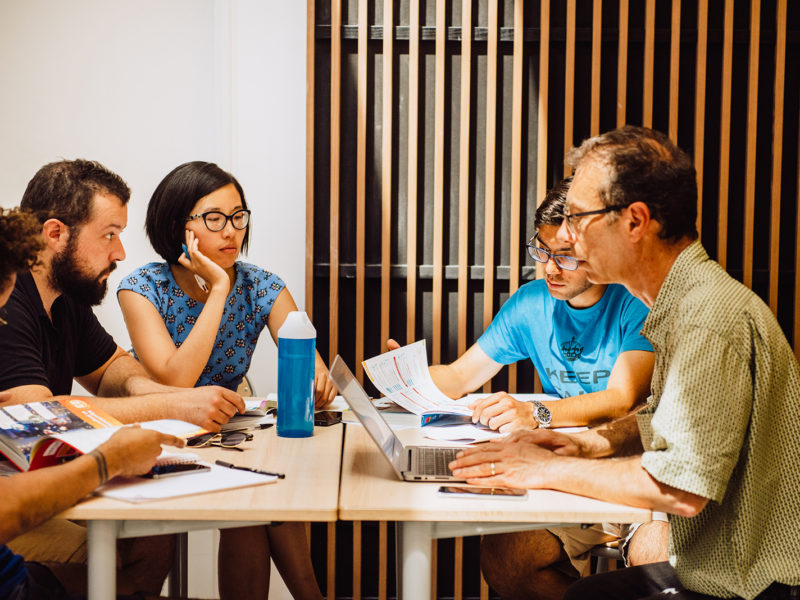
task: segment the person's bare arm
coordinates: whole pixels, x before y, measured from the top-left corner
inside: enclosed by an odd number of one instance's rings
[[[175,391],[128,397],[91,397],[86,400],[111,415],[123,423],[134,423],[142,421],[162,419],[177,419],[192,423],[210,431],[217,431],[237,412],[244,412],[245,408],[244,402],[239,394],[218,386],[203,386],[196,388],[174,388]],[[9,404],[37,402],[57,399],[47,387],[39,385],[27,385],[9,389]]]
[[[315,350],[315,409],[321,409],[335,399],[336,389],[328,376],[328,369],[319,352]],[[278,331],[290,312],[298,310],[296,304],[286,286],[279,294],[270,310],[267,326],[276,345],[278,344]]]
[[[135,396],[153,393],[170,392],[180,388],[155,382],[141,364],[127,352],[118,346],[116,351],[106,363],[88,375],[75,378],[86,390],[95,395],[105,397]]]
[[[619,355],[612,370],[605,390],[542,403],[552,411],[551,427],[584,426],[621,417],[627,414],[639,404],[644,402],[649,392],[654,360],[653,352],[629,351]],[[503,432],[521,429],[535,429],[538,425],[533,413],[534,404],[517,400],[506,392],[498,392],[473,403],[473,420]]]
[[[19,474],[0,479],[0,496],[4,499],[0,505],[0,545],[7,542],[79,501],[102,483],[97,461],[93,455],[84,455],[62,465]],[[146,472],[152,467],[161,451],[161,444],[183,447],[183,441],[173,436],[154,431],[131,427],[121,429],[96,450],[105,462],[108,479],[117,475],[131,476]]]
[[[618,459],[590,459],[559,454],[566,446],[555,440],[558,432],[538,431],[512,434],[511,438],[464,450],[450,465],[454,475],[476,485],[552,489],[629,505],[649,508],[687,517],[695,516],[706,506],[708,499],[664,484],[654,479],[641,467],[641,455]],[[549,437],[552,449],[545,447]]]

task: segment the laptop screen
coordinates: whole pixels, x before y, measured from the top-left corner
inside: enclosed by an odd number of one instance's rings
[[[368,396],[341,357],[337,355],[330,369],[330,377],[355,414],[385,455],[391,462],[394,458],[395,453],[401,453],[402,445],[394,433],[378,411],[372,404]]]

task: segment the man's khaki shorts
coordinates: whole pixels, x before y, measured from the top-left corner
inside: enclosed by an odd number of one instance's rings
[[[28,561],[47,563],[76,564],[85,564],[87,560],[87,550],[86,545],[87,531],[85,527],[65,519],[54,518],[23,534],[11,541],[8,545],[12,551],[23,556]]]
[[[585,528],[579,527],[555,528],[546,529],[559,539],[572,565],[581,577],[590,575],[590,559],[589,552],[594,546],[614,541],[619,541],[623,556],[627,562],[626,546],[641,523],[624,524],[608,523],[600,523]],[[667,514],[654,511],[652,518],[659,521],[668,521]]]

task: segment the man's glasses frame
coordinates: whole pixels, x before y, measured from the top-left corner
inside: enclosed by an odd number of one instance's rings
[[[609,213],[621,210],[628,207],[630,204],[618,204],[609,206],[599,209],[571,214],[565,213],[564,216],[569,232],[574,236],[578,234],[575,224],[573,220],[589,216]]]
[[[529,241],[526,245],[528,252],[532,259],[538,262],[546,264],[552,258],[555,263],[559,268],[572,271],[578,269],[578,260],[571,256],[551,253],[536,245],[539,233],[537,232]]]
[[[188,216],[186,220],[190,221],[201,217],[208,231],[217,232],[224,230],[228,222],[237,230],[244,230],[248,227],[251,211],[248,209],[238,209],[228,216],[220,211],[208,211],[204,213],[192,215]],[[223,219],[221,226],[214,224],[210,224],[208,220],[209,216],[219,217]],[[236,219],[241,221],[237,226]]]

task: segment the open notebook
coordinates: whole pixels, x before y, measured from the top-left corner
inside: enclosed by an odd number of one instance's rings
[[[210,471],[183,474],[161,479],[127,478],[115,478],[97,490],[96,494],[124,501],[137,503],[244,487],[275,482],[278,477],[228,468],[203,462],[211,467]]]

